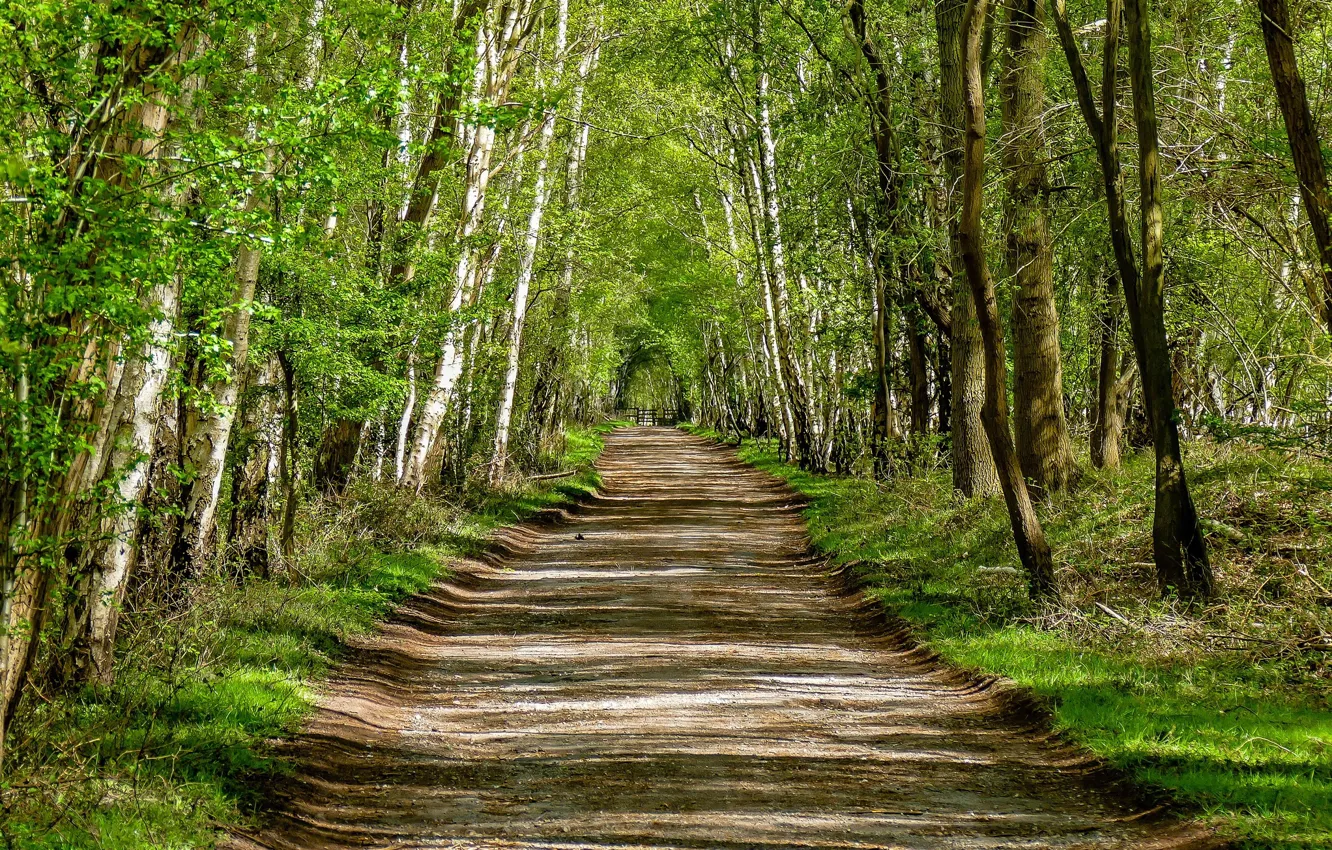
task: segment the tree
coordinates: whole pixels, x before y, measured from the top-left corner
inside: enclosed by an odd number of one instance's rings
[[[1309,291],[1315,309],[1332,330],[1332,190],[1329,186],[1327,167],[1317,127],[1310,109],[1304,81],[1296,61],[1292,23],[1286,0],[1259,0],[1260,21],[1271,75],[1287,134],[1305,212],[1313,232],[1318,258],[1318,276],[1322,282],[1322,292]]]
[[[1163,218],[1160,177],[1160,159],[1149,24],[1146,18],[1145,0],[1125,0],[1125,15],[1135,122],[1138,131],[1140,199],[1140,239],[1143,255],[1142,273],[1135,286],[1125,286],[1156,453],[1156,493],[1153,526],[1153,548],[1159,581],[1164,591],[1205,598],[1212,590],[1213,578],[1202,531],[1187,484],[1180,443],[1169,348],[1165,330]]]
[[[935,7],[940,79],[940,115],[945,185],[950,187],[948,194],[951,295],[952,299],[950,320],[952,409],[951,416],[952,469],[954,486],[965,495],[990,495],[999,491],[999,479],[985,436],[980,413],[984,397],[983,345],[961,247],[957,219],[961,206],[955,199],[962,180],[964,105],[962,35],[962,25],[966,7],[965,0],[941,0]]]
[[[1004,139],[1002,150],[1007,179],[1005,222],[1008,273],[1016,282],[1012,315],[1016,452],[1025,476],[1041,490],[1066,490],[1078,475],[1066,421],[1060,345],[1060,331],[1051,265],[1053,256],[1049,226],[1049,183],[1046,166],[1049,156],[1044,125],[1046,107],[1044,82],[1046,49],[1042,0],[1008,0],[1006,7],[1006,51],[1001,73]]]
[[[1061,0],[1051,0],[1063,49],[1073,74],[1082,114],[1096,145],[1101,168],[1117,270],[1126,297],[1157,459],[1153,550],[1162,591],[1205,596],[1211,591],[1212,578],[1204,541],[1185,478],[1174,398],[1173,377],[1164,319],[1164,258],[1159,156],[1150,53],[1150,35],[1139,0],[1131,0],[1125,8],[1135,117],[1138,126],[1143,266],[1139,273],[1129,232],[1117,138],[1116,109],[1120,0],[1108,0],[1101,112],[1096,109],[1089,82]]]
[[[1051,553],[1023,476],[1010,431],[1007,390],[1007,358],[996,296],[985,256],[982,222],[984,163],[986,133],[981,52],[988,0],[968,0],[962,26],[963,95],[965,108],[962,205],[959,227],[960,245],[984,346],[985,404],[981,415],[998,474],[1019,555],[1027,572],[1030,591],[1034,599],[1056,594],[1057,590]]]

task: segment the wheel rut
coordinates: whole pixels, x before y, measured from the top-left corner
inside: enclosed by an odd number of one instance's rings
[[[455,578],[410,601],[378,636],[359,645],[328,686],[306,731],[281,749],[296,771],[273,784],[261,833],[230,838],[236,848],[657,848],[1196,848],[1217,846],[1205,832],[1134,805],[1090,759],[1003,708],[984,687],[928,661],[866,618],[855,596],[835,592],[824,566],[810,556],[798,504],[782,483],[739,462],[731,452],[670,428],[631,428],[612,433],[600,463],[604,492],[561,522],[524,524],[497,537],[494,557],[464,564]]]

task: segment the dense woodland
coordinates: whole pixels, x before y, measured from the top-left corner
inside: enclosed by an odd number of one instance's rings
[[[0,313],[0,657],[4,730],[59,692],[114,683],[124,624],[195,605],[198,587],[292,574],[303,515],[336,509],[360,487],[444,499],[549,472],[566,428],[639,407],[670,409],[730,437],[768,439],[786,460],[808,471],[890,482],[943,473],[962,496],[1003,500],[1028,594],[1055,605],[1063,590],[1042,512],[1138,452],[1154,457],[1154,510],[1129,530],[1146,547],[1159,593],[1186,607],[1225,597],[1227,584],[1208,548],[1218,527],[1191,494],[1190,446],[1235,440],[1320,463],[1332,454],[1332,9],[1323,0],[962,0],[820,3],[809,0],[454,0],[7,0],[0,16],[0,120],[4,165],[0,236],[6,269]],[[1300,639],[1327,642],[1325,612],[1302,619]]]

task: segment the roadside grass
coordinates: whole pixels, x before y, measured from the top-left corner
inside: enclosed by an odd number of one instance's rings
[[[381,486],[358,484],[337,503],[315,503],[301,510],[297,559],[265,580],[202,579],[189,588],[189,599],[126,614],[114,685],[32,697],[11,734],[0,793],[0,845],[9,848],[150,848],[166,850],[212,846],[222,825],[245,823],[256,808],[259,779],[286,767],[271,754],[270,740],[296,733],[313,708],[316,689],[354,636],[367,634],[403,600],[447,574],[451,559],[478,552],[491,530],[595,491],[600,482],[593,465],[613,424],[572,431],[543,466],[573,471],[572,476],[514,483],[501,489],[469,488],[455,502],[438,497],[412,498]]]
[[[879,484],[860,478],[814,475],[782,462],[771,444],[746,440],[739,449],[742,459],[785,480],[811,500],[805,512],[813,543],[836,563],[851,565],[869,584],[869,593],[913,626],[923,642],[957,666],[1012,679],[1049,702],[1058,728],[1150,789],[1158,789],[1216,825],[1240,847],[1310,850],[1332,847],[1332,654],[1325,650],[1332,628],[1332,466],[1238,443],[1189,445],[1187,462],[1220,583],[1216,601],[1204,608],[1187,608],[1159,599],[1153,583],[1150,536],[1153,460],[1149,453],[1131,454],[1120,472],[1088,471],[1077,491],[1039,506],[1063,590],[1060,603],[1036,607],[1028,600],[1001,499],[965,499],[953,491],[946,469]]]

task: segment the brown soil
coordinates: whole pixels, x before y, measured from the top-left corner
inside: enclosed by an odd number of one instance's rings
[[[668,428],[635,428],[613,433],[600,463],[606,489],[571,517],[506,530],[488,561],[462,564],[454,580],[410,601],[376,639],[364,643],[331,682],[307,731],[284,749],[297,771],[274,787],[263,833],[232,838],[234,847],[313,848],[1197,848],[1214,844],[1206,833],[1134,804],[1094,762],[1052,736],[986,687],[927,660],[864,613],[857,595],[837,592],[823,565],[810,556],[798,505],[784,485],[738,461],[726,450]]]

